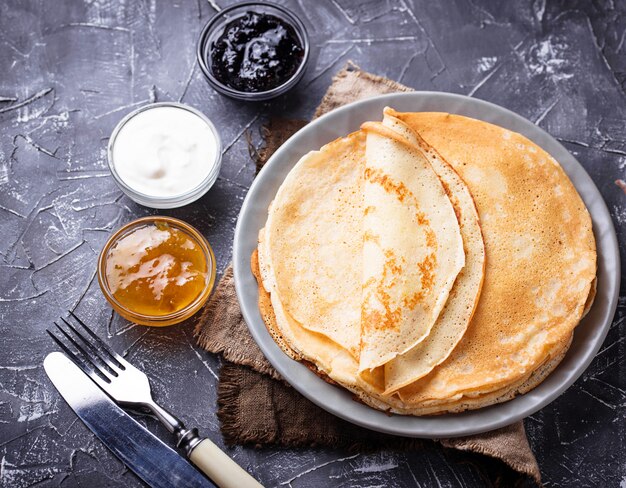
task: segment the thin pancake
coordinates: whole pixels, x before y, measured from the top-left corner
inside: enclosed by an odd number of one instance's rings
[[[371,370],[406,352],[425,339],[443,308],[457,276],[465,263],[462,238],[454,209],[439,178],[426,157],[414,143],[380,122],[366,122],[361,128],[367,132],[363,192],[363,293],[361,323],[360,371]]]
[[[385,394],[390,394],[424,376],[448,357],[465,332],[474,313],[481,292],[485,266],[485,250],[477,211],[471,195],[466,185],[450,165],[418,135],[395,117],[392,110],[385,109],[383,124],[399,133],[411,143],[419,147],[428,158],[434,170],[440,179],[453,207],[458,220],[465,253],[465,266],[456,279],[445,306],[426,339],[405,353],[385,364]]]
[[[450,357],[426,377],[400,390],[400,398],[409,405],[433,401],[445,401],[460,394],[486,393],[515,382],[544,363],[556,346],[568,338],[581,318],[595,277],[596,267],[595,243],[589,214],[572,184],[558,163],[542,149],[521,135],[490,124],[461,116],[439,113],[396,113],[398,117],[415,130],[447,160],[465,181],[473,196],[479,212],[488,259],[481,298],[470,326]]]
[[[354,262],[361,255],[362,243],[360,238],[362,223],[363,164],[365,148],[365,136],[360,131],[326,145],[318,151],[308,153],[293,168],[281,186],[270,208],[266,225],[267,255],[264,261],[273,268],[272,280],[286,312],[303,327],[326,336],[358,358],[359,350],[361,303],[361,267]]]
[[[572,335],[572,331],[593,300],[595,279],[595,248],[589,216],[575,190],[558,164],[539,148],[521,136],[483,122],[445,114],[396,114],[415,130],[423,129],[425,139],[435,145],[465,181],[475,200],[482,221],[484,239],[488,258],[482,295],[474,317],[462,339],[449,357],[426,376],[390,395],[384,396],[384,380],[380,367],[365,376],[359,375],[358,344],[345,340],[354,349],[350,352],[327,334],[315,332],[293,317],[283,304],[273,265],[264,265],[263,289],[271,292],[263,307],[270,307],[276,314],[264,313],[265,321],[276,323],[274,336],[279,338],[279,344],[296,358],[313,362],[321,372],[356,394],[366,403],[380,409],[415,415],[431,414],[480,407],[505,400],[538,384],[560,360]],[[359,167],[348,168],[344,157],[314,163],[315,171],[307,174],[309,179],[346,188],[346,175],[359,173]],[[331,143],[342,149],[334,154],[353,151],[349,145],[360,137],[354,135]],[[271,240],[267,233],[259,244],[259,253],[269,262]],[[340,271],[354,268],[349,253],[342,249]],[[313,255],[297,254],[303,261],[316,263],[321,257],[313,246]],[[359,234],[358,219],[342,223]],[[315,200],[315,194],[300,189],[294,194]],[[323,209],[333,212],[333,205],[346,205],[346,201],[335,200]],[[315,185],[297,180],[292,185],[312,189]],[[334,307],[342,306],[341,300],[350,307],[353,302],[336,294],[339,301]],[[314,280],[322,268],[313,268],[307,274]],[[296,212],[295,222],[311,225]],[[349,284],[359,292],[358,279]],[[357,194],[351,198],[358,202],[358,187],[352,186]],[[359,158],[347,159],[359,166]],[[341,234],[341,226],[330,227]],[[358,296],[353,290],[345,296]]]

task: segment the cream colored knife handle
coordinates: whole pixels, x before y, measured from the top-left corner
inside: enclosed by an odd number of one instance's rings
[[[257,481],[245,470],[234,461],[216,445],[208,439],[204,439],[194,447],[188,455],[190,460],[216,484],[221,488],[263,488],[261,484]]]

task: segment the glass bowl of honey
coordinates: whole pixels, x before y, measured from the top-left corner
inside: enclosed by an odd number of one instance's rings
[[[123,226],[111,236],[100,253],[98,264],[98,280],[103,294],[115,311],[128,320],[139,324],[153,326],[165,326],[178,323],[192,316],[205,304],[215,283],[216,271],[215,257],[207,240],[192,226],[178,219],[162,216],[151,216],[138,219]]]

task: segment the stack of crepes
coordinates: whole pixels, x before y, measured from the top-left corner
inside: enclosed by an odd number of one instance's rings
[[[259,305],[268,330],[287,355],[306,364],[324,378],[352,391],[360,401],[379,409],[402,414],[424,415],[467,410],[505,401],[538,385],[563,358],[572,340],[573,331],[590,306],[595,294],[596,252],[590,217],[576,190],[558,163],[538,146],[517,133],[478,120],[442,113],[402,113],[386,108],[382,122],[367,122],[357,131],[304,156],[289,173],[272,203],[251,264],[259,283]]]

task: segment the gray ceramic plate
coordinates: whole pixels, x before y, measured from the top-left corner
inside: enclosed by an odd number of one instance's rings
[[[291,385],[317,405],[346,420],[370,429],[404,436],[433,438],[468,435],[502,427],[536,412],[562,394],[586,369],[599,349],[608,331],[617,305],[620,277],[619,251],[614,228],[607,208],[598,190],[584,169],[562,145],[533,123],[510,111],[487,102],[459,95],[433,92],[414,92],[376,97],[341,107],[309,124],[293,136],[277,150],[254,181],[243,204],[234,236],[234,273],[237,293],[244,317],[253,336],[267,358]],[[544,382],[530,392],[505,403],[469,412],[430,417],[389,416],[352,400],[350,393],[325,382],[302,365],[286,356],[275,343],[267,331],[257,306],[257,284],[250,270],[250,257],[257,244],[258,231],[266,221],[268,207],[283,180],[302,155],[359,128],[360,124],[369,120],[380,120],[385,105],[401,111],[438,111],[464,115],[489,122],[523,134],[550,153],[562,166],[573,182],[591,213],[598,251],[598,273],[597,296],[590,312],[576,330],[572,345],[564,360]]]

